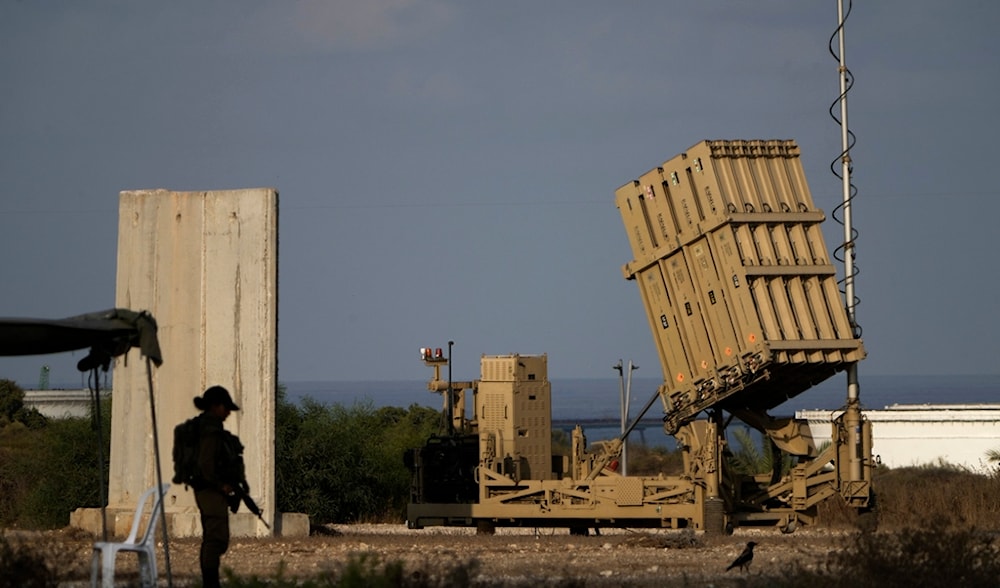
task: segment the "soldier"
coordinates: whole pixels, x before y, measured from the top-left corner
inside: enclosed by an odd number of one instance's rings
[[[232,399],[227,389],[221,386],[212,386],[206,390],[202,396],[194,398],[194,405],[203,412],[199,419],[198,475],[194,484],[196,502],[200,512],[203,536],[200,554],[200,564],[204,588],[220,587],[220,557],[227,551],[230,539],[228,510],[238,488],[246,486],[244,467],[242,455],[243,448],[238,438],[223,428],[223,423],[233,410],[240,410]]]

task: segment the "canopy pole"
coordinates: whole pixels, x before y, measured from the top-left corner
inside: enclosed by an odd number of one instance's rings
[[[104,475],[105,469],[103,430],[100,401],[100,387],[98,365],[91,370],[92,383],[90,387],[91,392],[93,424],[97,432],[97,449],[99,472],[99,502],[101,514],[102,530],[102,538],[103,542],[108,542],[108,533],[106,513],[106,504],[107,500]]]
[[[158,438],[158,432],[153,385],[151,361],[147,355],[146,360],[146,368],[152,426],[155,459],[157,486],[164,547],[164,561],[168,587],[173,588],[170,559],[169,536],[166,517],[161,463]]]

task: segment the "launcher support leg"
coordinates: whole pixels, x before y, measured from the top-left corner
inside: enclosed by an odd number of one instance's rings
[[[859,401],[855,401],[847,405],[844,416],[844,420],[847,436],[848,460],[848,480],[853,481],[862,481],[864,459],[862,427],[862,418]]]
[[[859,395],[859,387],[857,375],[857,367],[854,363],[848,370],[847,378],[848,384],[847,403],[844,416],[844,422],[847,430],[848,460],[848,476],[851,481],[863,481],[863,466],[865,462],[864,447],[862,428],[862,418]]]

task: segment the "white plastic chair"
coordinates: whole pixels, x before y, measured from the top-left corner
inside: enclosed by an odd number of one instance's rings
[[[152,588],[156,586],[157,575],[155,531],[160,515],[160,497],[157,493],[157,487],[153,486],[142,494],[137,505],[129,535],[124,542],[94,542],[92,561],[91,587],[96,588],[99,566],[101,573],[101,588],[113,588],[116,556],[119,551],[137,552],[141,585],[145,588]],[[136,540],[145,505],[150,496],[156,496],[148,522],[140,542]],[[171,484],[162,484],[162,493],[164,496]]]

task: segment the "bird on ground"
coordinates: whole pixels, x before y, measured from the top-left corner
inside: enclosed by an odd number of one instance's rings
[[[739,567],[741,571],[748,571],[751,562],[752,562],[754,555],[753,549],[757,544],[753,541],[749,541],[743,551],[726,569],[727,572],[735,567]]]

